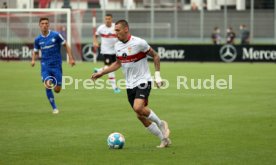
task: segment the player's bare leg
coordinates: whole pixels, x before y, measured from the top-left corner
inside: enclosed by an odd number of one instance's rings
[[[54,91],[56,92],[54,93],[59,93],[61,90],[61,86],[55,86]]]
[[[147,117],[148,116],[150,115],[150,111],[149,110],[145,108],[145,101],[146,100],[137,98],[134,100],[133,109],[138,115]]]
[[[171,144],[171,142],[169,138],[169,134],[170,132],[168,128],[168,126],[166,122],[159,119],[156,114],[146,106],[145,105],[145,100],[143,99],[135,99],[134,102],[133,108],[136,113],[138,118],[149,131],[156,136],[161,140],[161,144],[158,146],[156,147],[161,148],[162,148],[166,147]]]
[[[148,127],[153,123],[145,117],[143,116],[141,116],[137,114],[137,117],[145,127]]]
[[[148,108],[150,107],[145,106],[145,100],[143,99],[135,99],[133,108],[137,115],[143,116],[152,121],[156,123],[161,130],[165,137],[166,138],[168,138],[170,133],[167,122],[163,120],[160,120],[158,116],[150,109]]]

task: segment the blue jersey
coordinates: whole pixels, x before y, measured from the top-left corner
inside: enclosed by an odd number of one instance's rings
[[[42,69],[45,68],[50,68],[61,67],[62,59],[61,52],[61,45],[65,44],[66,41],[64,39],[61,34],[55,31],[50,31],[49,29],[49,32],[47,36],[44,36],[41,34],[35,38],[34,45],[34,51],[37,52],[40,50],[41,50],[41,61]]]

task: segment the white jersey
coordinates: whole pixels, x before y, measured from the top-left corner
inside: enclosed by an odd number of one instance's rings
[[[94,33],[98,36],[101,36],[101,54],[115,54],[114,45],[118,40],[115,32],[115,25],[116,24],[112,23],[111,27],[107,27],[105,24],[101,25],[98,27],[96,32]]]
[[[150,47],[146,41],[138,37],[132,36],[130,36],[129,40],[125,43],[119,41],[115,44],[115,48],[117,59],[121,61],[123,72],[125,76],[126,80],[126,87],[127,89],[131,89],[143,83],[147,83],[148,81],[152,81],[152,80],[147,60],[147,53],[149,52],[150,48]]]

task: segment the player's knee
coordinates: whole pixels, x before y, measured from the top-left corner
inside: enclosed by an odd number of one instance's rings
[[[139,115],[141,116],[145,115],[143,113],[144,106],[139,105],[135,105],[135,103],[133,107],[134,111],[137,113],[138,117]]]
[[[60,86],[56,86],[54,89],[55,93],[59,93],[61,91],[61,87]]]
[[[55,90],[54,89],[55,93],[60,93],[60,90]]]

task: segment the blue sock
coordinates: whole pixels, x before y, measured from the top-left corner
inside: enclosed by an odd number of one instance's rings
[[[56,109],[57,108],[54,100],[54,96],[52,90],[50,89],[46,89],[46,94],[49,101],[53,109]]]

